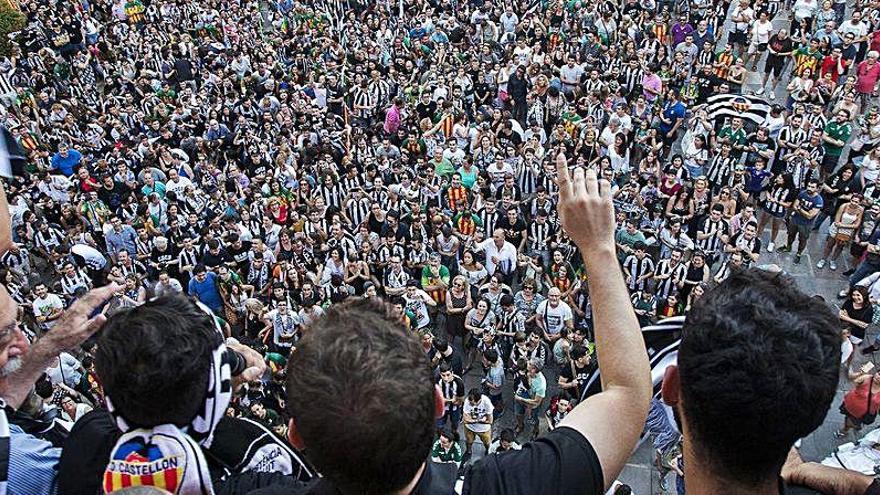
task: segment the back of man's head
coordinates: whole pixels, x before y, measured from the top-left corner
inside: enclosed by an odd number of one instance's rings
[[[114,314],[106,323],[98,343],[95,359],[95,367],[107,395],[112,398],[114,408],[133,426],[148,427],[169,423],[181,426],[189,425],[203,404],[206,391],[212,352],[219,336],[214,329],[212,319],[192,302],[181,296],[158,298],[130,310]]]
[[[384,494],[406,487],[426,460],[433,440],[435,411],[435,395],[429,363],[416,337],[405,329],[391,306],[376,300],[360,298],[332,306],[324,317],[313,322],[308,333],[301,339],[289,362],[287,373],[288,408],[291,418],[291,436],[298,435],[307,449],[310,461],[344,493]]]
[[[715,476],[742,484],[755,485],[775,480],[792,444],[821,425],[835,394],[840,360],[839,323],[827,306],[800,292],[792,279],[784,275],[753,269],[734,273],[722,284],[699,299],[686,319],[678,360],[682,411],[691,447]]]

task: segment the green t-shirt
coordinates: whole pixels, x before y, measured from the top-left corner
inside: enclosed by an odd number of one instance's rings
[[[453,462],[457,463],[461,461],[462,457],[461,449],[459,444],[453,441],[449,450],[447,451],[441,447],[439,439],[434,444],[431,453],[431,458],[439,460],[441,462]]]
[[[423,288],[429,285],[437,285],[437,277],[434,277],[429,265],[428,267],[427,265],[423,267],[421,279],[421,284]],[[450,273],[447,267],[440,265],[439,272],[439,280],[448,285],[450,278]]]
[[[619,230],[615,237],[615,243],[632,247],[637,241],[645,242],[646,238],[642,232],[637,230],[633,235],[629,234],[625,228],[620,230]],[[618,250],[618,258],[622,263],[628,254],[622,250]]]
[[[829,137],[846,143],[850,138],[852,131],[851,125],[847,122],[841,124],[835,121],[827,123],[824,130],[825,134]],[[842,153],[844,146],[837,146],[827,142],[824,142],[824,147],[826,155],[829,155],[839,157]]]
[[[455,168],[447,158],[443,158],[440,163],[432,162],[434,165],[434,170],[435,174],[441,177],[446,178],[450,178],[455,171]]]
[[[718,132],[718,138],[721,139],[725,138],[729,138],[732,144],[737,145],[744,145],[746,141],[746,131],[742,128],[735,130],[730,126],[725,126]]]

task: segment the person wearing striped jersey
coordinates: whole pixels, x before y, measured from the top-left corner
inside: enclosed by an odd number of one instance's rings
[[[716,203],[712,208],[709,215],[702,222],[696,233],[696,245],[707,257],[710,265],[714,263],[717,253],[719,253],[729,234],[729,223],[723,218],[724,206]]]
[[[623,264],[623,268],[628,288],[632,292],[644,290],[647,281],[653,277],[655,269],[655,265],[653,260],[646,252],[646,245],[642,242],[636,242],[633,247],[633,253],[626,258]]]
[[[668,259],[661,260],[657,265],[653,278],[656,285],[656,294],[659,299],[666,299],[670,294],[678,292],[684,285],[687,269],[686,265],[682,262],[683,252],[679,249],[673,249]]]

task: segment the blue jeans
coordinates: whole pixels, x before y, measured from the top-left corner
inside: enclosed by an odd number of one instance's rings
[[[445,413],[441,418],[437,419],[437,429],[443,429],[446,424],[447,420],[450,422],[450,431],[456,431],[458,427],[461,422],[463,414],[462,408],[459,407],[451,410]]]
[[[849,279],[849,286],[852,287],[856,285],[860,281],[866,277],[880,270],[880,265],[866,261],[862,261],[856,268],[854,272]]]

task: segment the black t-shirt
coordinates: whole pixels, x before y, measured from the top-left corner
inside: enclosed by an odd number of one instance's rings
[[[224,263],[228,258],[226,252],[221,248],[216,254],[211,252],[210,250],[206,250],[203,255],[201,260],[203,264],[212,269]]]
[[[81,44],[83,41],[82,31],[82,27],[81,23],[77,20],[74,19],[64,26],[64,29],[67,33],[70,39],[70,44]]]
[[[506,240],[516,247],[519,245],[523,238],[523,234],[526,230],[527,226],[524,220],[518,216],[515,222],[511,223],[506,215],[505,215],[499,219],[495,227],[505,229]]]
[[[450,463],[435,463],[429,460],[411,495],[450,495],[455,493],[454,488],[457,476],[457,467]],[[290,484],[280,486],[276,484],[254,483],[252,488],[259,488],[249,491],[242,490],[240,485],[236,491],[227,491],[223,493],[237,494],[246,493],[250,495],[342,495],[341,491],[328,478],[322,478],[308,483],[301,483],[295,486]]]
[[[791,37],[787,37],[783,40],[779,39],[778,35],[775,34],[770,37],[768,46],[778,53],[786,53],[792,51],[793,46]],[[768,53],[768,61],[771,65],[775,64],[784,63],[785,57]]]
[[[241,270],[244,266],[245,267],[248,260],[248,255],[252,245],[250,241],[242,241],[241,245],[238,249],[233,245],[229,245],[227,248],[227,253]]]
[[[579,432],[567,427],[560,427],[525,445],[518,451],[507,452],[502,455],[492,454],[475,463],[465,478],[462,495],[539,494],[569,494],[574,493],[603,495],[604,479],[599,459],[589,441]]]
[[[596,359],[591,359],[589,363],[585,367],[580,367],[569,365],[564,366],[561,368],[559,376],[566,379],[569,382],[574,379],[574,375],[576,372],[576,379],[578,383],[578,392],[583,392],[590,377],[597,367]]]

